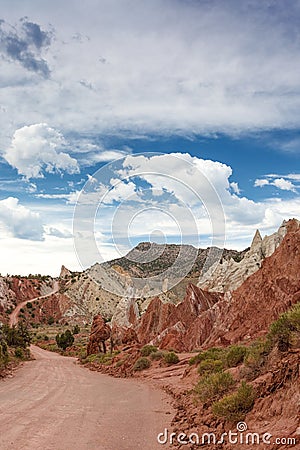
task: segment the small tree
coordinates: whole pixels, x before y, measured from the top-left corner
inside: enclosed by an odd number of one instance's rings
[[[67,329],[65,333],[59,334],[56,335],[56,342],[59,348],[63,349],[64,351],[74,343],[74,337],[69,329]]]

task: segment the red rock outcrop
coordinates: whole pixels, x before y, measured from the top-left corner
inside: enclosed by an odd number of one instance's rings
[[[184,301],[176,305],[168,303],[164,303],[158,298],[154,298],[143,316],[137,329],[137,334],[140,342],[144,344],[151,342],[163,348],[173,348],[179,351],[185,351],[185,344],[182,339],[188,332],[195,320],[204,312],[211,309],[214,304],[222,299],[224,295],[217,293],[211,293],[203,291],[193,284],[188,284],[187,291]]]
[[[117,345],[138,343],[139,342],[136,331],[133,327],[120,327],[116,325],[112,325],[112,334],[113,346]]]
[[[298,221],[290,220],[287,224],[287,233],[281,244],[270,257],[265,259],[260,270],[248,278],[239,288],[217,305],[211,334],[205,344],[213,344],[223,339],[229,342],[234,342],[255,338],[266,333],[271,323],[294,304],[300,301],[300,226]]]
[[[99,314],[94,317],[88,344],[87,349],[87,355],[94,354],[99,352],[103,350],[104,353],[106,353],[105,341],[110,338],[111,334],[111,330],[110,326],[106,323],[100,314]],[[101,343],[103,348],[101,350]]]
[[[300,300],[300,223],[295,220],[291,220],[286,223],[287,233],[282,242],[272,255],[263,261],[261,269],[253,274],[234,292],[225,294],[206,292],[193,285],[189,285],[184,301],[176,306],[172,304],[163,304],[157,297],[152,301],[142,318],[137,329],[138,338],[142,344],[151,342],[158,345],[162,348],[173,348],[179,351],[189,351],[200,346],[223,345],[244,340],[250,340],[266,333],[270,324],[292,305]]]

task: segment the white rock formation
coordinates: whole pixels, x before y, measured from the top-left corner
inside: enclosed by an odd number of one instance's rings
[[[202,289],[217,292],[226,292],[235,290],[251,275],[257,271],[261,266],[263,260],[271,255],[281,243],[287,231],[286,226],[286,222],[284,221],[276,233],[262,238],[258,229],[256,232],[249,250],[240,262],[231,259],[227,261],[225,260],[217,262],[206,272],[199,279],[198,286]]]

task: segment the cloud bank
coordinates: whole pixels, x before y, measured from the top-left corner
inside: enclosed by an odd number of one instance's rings
[[[13,237],[27,240],[40,241],[44,240],[43,235],[44,231],[40,216],[38,213],[32,211],[19,203],[18,198],[13,197],[9,197],[0,201],[0,220],[6,229]]]
[[[263,2],[256,0],[241,2],[159,0],[140,2],[136,0],[88,2],[74,1],[71,15],[64,10],[58,0],[54,0],[46,9],[40,2],[32,2],[26,13],[39,17],[40,23],[52,23],[55,28],[55,37],[47,51],[47,64],[37,55],[50,44],[51,36],[42,26],[28,19],[16,30],[2,30],[2,50],[9,60],[18,61],[30,71],[39,71],[45,78],[33,84],[26,74],[17,75],[4,63],[2,73],[4,86],[2,126],[11,134],[23,125],[25,116],[28,124],[45,122],[64,132],[74,129],[79,132],[143,135],[147,133],[161,134],[226,133],[230,135],[281,128],[297,128],[300,111],[300,58],[299,2],[290,1],[282,3],[274,1]],[[9,22],[13,24],[26,8],[19,4],[19,9],[13,12],[9,0],[3,0],[2,13],[10,16]],[[11,88],[17,84],[19,89],[17,98]],[[51,67],[51,80],[47,79]],[[22,109],[18,107],[22,98]],[[92,22],[91,17],[98,17]]]
[[[0,51],[4,57],[11,61],[19,62],[25,69],[36,73],[47,79],[50,75],[50,69],[45,59],[41,58],[41,52],[44,48],[48,48],[51,42],[54,33],[43,31],[39,25],[27,20],[27,18],[22,18],[16,26],[12,26],[3,20],[0,21]]]
[[[66,144],[62,134],[50,127],[44,123],[22,127],[15,132],[10,146],[5,152],[3,156],[10,165],[17,169],[18,173],[25,176],[27,179],[34,178],[43,178],[43,172],[53,173],[56,172],[66,172],[72,174],[79,173],[79,167],[77,161],[68,154],[62,150]]]

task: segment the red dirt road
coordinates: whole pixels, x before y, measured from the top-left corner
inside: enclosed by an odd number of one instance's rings
[[[143,382],[129,379],[117,379],[91,371],[77,365],[75,359],[61,356],[32,346],[32,352],[36,360],[27,362],[17,372],[15,377],[0,382],[0,450],[30,450],[148,450],[165,449],[169,446],[157,444],[157,434],[167,428],[171,431],[170,422],[174,413],[169,403],[170,399],[162,391],[154,389]]]
[[[46,298],[56,293],[59,289],[59,285],[58,281],[55,281],[53,285],[53,290],[47,294],[45,295],[30,299],[24,301],[16,306],[16,307],[12,312],[9,319],[9,323],[10,327],[17,325],[18,321],[18,318],[20,311],[27,303],[36,301],[42,299]]]

